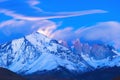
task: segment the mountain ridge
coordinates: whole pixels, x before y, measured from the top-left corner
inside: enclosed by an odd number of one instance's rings
[[[80,72],[82,73],[87,71],[96,69],[98,67],[102,67],[106,66],[110,67],[115,66],[115,65],[120,66],[119,62],[120,60],[120,56],[117,54],[116,54],[114,49],[107,46],[95,44],[96,45],[91,46],[88,44],[83,44],[78,41],[80,40],[78,40],[73,44],[75,45],[72,50],[66,47],[62,46],[62,44],[58,43],[58,41],[47,38],[47,36],[45,36],[39,33],[35,33],[31,34],[22,38],[13,40],[13,41],[3,44],[0,45],[0,66],[11,70],[20,74],[31,74],[38,71],[51,70],[57,68],[58,66],[62,66],[68,69],[68,70]]]

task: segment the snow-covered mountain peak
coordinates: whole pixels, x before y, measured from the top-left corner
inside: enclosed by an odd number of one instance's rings
[[[68,48],[64,47],[63,46],[58,44],[56,40],[54,40],[50,39],[43,35],[39,33],[34,33],[32,34],[31,34],[22,38],[11,41],[11,42],[0,45],[0,66],[3,67],[7,68],[15,72],[21,73],[25,73],[26,74],[41,70],[50,70],[56,68],[58,67],[56,66],[63,66],[69,69],[74,69],[83,70],[86,66],[77,59],[78,57],[73,54]],[[77,66],[80,66],[78,69]]]
[[[28,35],[19,39],[14,40],[10,42],[3,44],[0,45],[0,66],[6,68],[18,73],[30,74],[39,71],[49,70],[56,69],[60,66],[64,67],[70,70],[81,71],[79,72],[84,72],[88,70],[92,70],[96,68],[99,66],[103,67],[106,66],[116,66],[114,65],[120,66],[119,62],[120,60],[120,56],[118,52],[108,46],[100,45],[96,44],[94,45],[90,45],[86,43],[82,43],[78,40],[74,41],[73,47],[71,51],[71,49],[67,49],[69,48],[66,42],[65,41],[63,45],[59,43],[58,42],[58,41],[50,39],[47,37],[39,33],[34,33],[29,35]]]
[[[37,43],[41,42],[39,41],[49,42],[51,39],[48,38],[44,35],[37,32],[34,33],[29,35],[25,37],[25,38],[34,44]]]

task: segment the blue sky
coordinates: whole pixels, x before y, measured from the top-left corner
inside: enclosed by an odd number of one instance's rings
[[[107,44],[115,44],[115,47],[120,47],[120,42],[119,44],[120,36],[119,37],[120,29],[120,15],[119,17],[120,11],[120,4],[119,6],[120,1],[118,0],[96,0],[92,1],[88,0],[0,0],[0,43],[2,43],[18,38],[37,31],[42,33],[46,35],[51,38],[53,38],[59,40],[63,40],[70,41],[79,38],[80,40],[93,41],[100,41]]]

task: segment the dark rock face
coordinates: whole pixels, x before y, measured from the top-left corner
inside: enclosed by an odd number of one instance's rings
[[[19,75],[11,71],[4,68],[1,68],[0,66],[0,80],[26,80],[26,79]]]
[[[115,55],[112,51],[113,48],[112,49],[108,46],[107,45],[95,44],[94,45],[90,45],[86,43],[83,43],[83,44],[82,43],[78,45],[78,43],[76,45],[74,45],[75,46],[75,50],[74,53],[83,53],[89,55],[89,57],[93,57],[95,60],[101,60],[101,59],[104,59],[108,57],[111,57]],[[82,45],[82,46],[81,46]]]
[[[70,50],[77,54],[81,55],[81,53],[85,53],[84,54],[89,56],[90,58],[93,57],[93,59],[98,60],[104,59],[108,57],[113,58],[111,57],[115,55],[112,51],[112,49],[115,49],[112,47],[107,45],[101,44],[95,44],[83,43],[79,41],[81,40],[77,39],[73,41],[73,45],[72,45],[68,46],[68,43],[65,41],[62,42],[61,45],[65,46],[65,43],[67,45],[69,49],[72,49]],[[70,47],[72,46],[73,48]]]
[[[103,59],[109,57],[107,56],[111,57],[114,56],[114,53],[110,50],[108,46],[100,45],[96,45],[98,44],[94,45],[93,44],[91,51],[91,56],[95,57],[93,58],[100,60],[98,59]]]

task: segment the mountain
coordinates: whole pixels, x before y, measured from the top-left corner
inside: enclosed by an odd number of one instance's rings
[[[70,70],[77,70],[82,72],[88,68],[86,65],[81,62],[80,61],[79,56],[76,55],[67,48],[61,45],[55,40],[50,39],[43,35],[39,33],[35,33],[31,34],[22,38],[14,40],[10,42],[3,44],[0,45],[0,66],[11,70],[12,71],[19,73],[26,74],[30,74],[37,71],[48,70],[54,69],[58,67],[56,66],[63,66]]]
[[[108,67],[119,66],[120,66],[120,52],[116,51],[114,47],[108,45],[100,44],[84,43],[83,43],[79,41],[81,40],[77,39],[73,41],[72,40],[72,45],[70,45],[66,48],[70,48],[68,49],[72,51],[72,52],[80,57],[79,59],[81,59],[80,61],[88,66],[91,66],[93,69],[100,68],[108,66]],[[65,41],[62,42],[66,43],[67,46],[69,44]],[[61,40],[61,45],[65,46],[64,45],[64,43],[63,45]]]
[[[0,80],[26,80],[26,79],[15,73],[11,71],[4,68],[0,67]]]
[[[71,50],[71,47],[68,47],[64,41],[64,46],[57,41],[49,38],[37,32],[26,36],[19,39],[14,40],[10,42],[5,43],[0,45],[0,67],[3,67],[8,69],[12,71],[23,75],[27,75],[32,74],[36,72],[47,71],[55,70],[59,70],[59,66],[61,66],[67,69],[72,72],[83,73],[89,71],[95,70],[96,68],[100,68],[108,66],[108,67],[119,66],[120,66],[120,56],[118,52],[113,48],[110,46],[98,44],[95,44],[91,45],[87,43],[82,43],[78,40],[77,39],[74,43]]]

